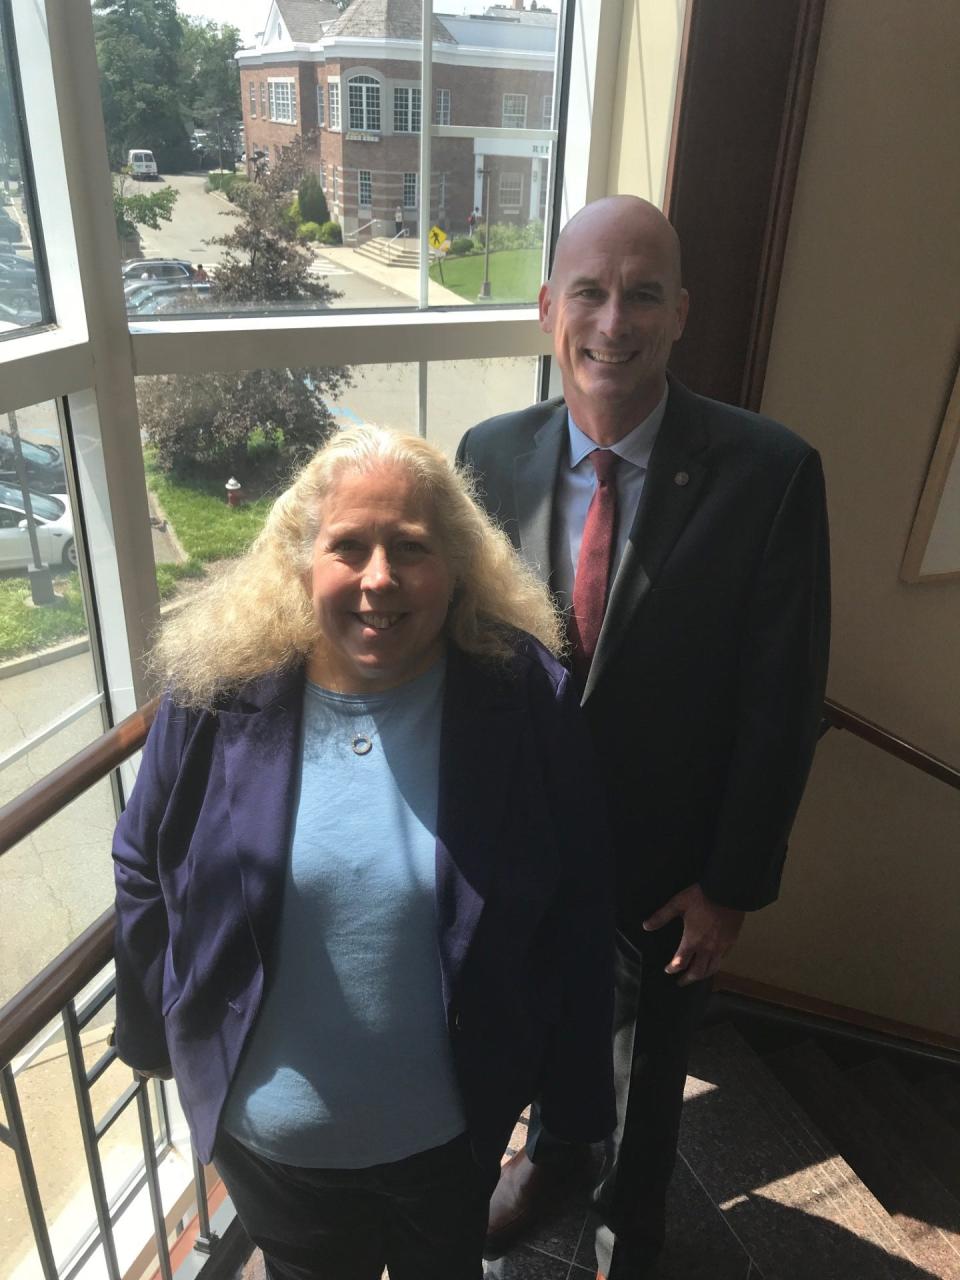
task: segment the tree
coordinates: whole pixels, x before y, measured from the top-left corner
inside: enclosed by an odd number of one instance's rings
[[[242,118],[239,69],[234,57],[241,44],[238,28],[228,24],[221,26],[214,22],[202,19],[187,18],[183,20],[180,53],[180,98],[198,124],[211,124],[219,114],[227,125],[232,125]]]
[[[122,168],[119,177],[114,180],[113,202],[118,237],[122,240],[132,238],[136,233],[136,226],[145,226],[155,230],[159,229],[160,221],[171,221],[173,208],[180,192],[169,186],[149,193],[140,191],[128,192],[127,187],[129,172]]]
[[[184,30],[174,0],[93,0],[95,36],[108,149],[113,168],[124,164],[129,149],[144,148],[153,150],[161,170],[181,167],[190,157],[188,134],[181,115],[180,82],[180,55]]]
[[[329,211],[319,176],[311,171],[306,171],[299,185],[298,198],[300,215],[303,221],[324,224],[330,220]]]
[[[140,420],[162,469],[216,480],[219,486],[233,473],[248,487],[252,472],[264,486],[308,458],[336,426],[324,398],[335,398],[352,382],[347,369],[329,368],[311,371],[262,369],[237,373],[207,373],[185,376],[165,375],[148,380],[140,392]],[[216,302],[264,303],[274,301],[309,299],[326,304],[341,295],[308,274],[313,255],[299,243],[289,213],[291,194],[303,174],[302,147],[292,144],[273,172],[236,190],[237,209],[228,211],[239,220],[233,232],[214,241],[227,249],[217,268],[214,285]]]
[[[313,146],[310,136],[290,144],[273,170],[261,174],[256,181],[235,188],[232,197],[236,206],[225,213],[240,220],[233,231],[211,241],[226,248],[217,269],[216,281],[218,296],[226,301],[247,302],[310,300],[322,303],[333,301],[342,295],[309,274],[314,255],[297,238],[296,227],[289,214],[290,203],[304,172],[304,152]]]
[[[189,375],[162,375],[143,380],[138,392],[141,425],[162,469],[187,477],[207,476],[221,486],[230,475],[237,475],[248,489],[254,476],[262,490],[306,460],[336,428],[325,397],[336,399],[350,382],[350,375],[343,369],[297,370],[260,369],[235,373],[204,373]]]

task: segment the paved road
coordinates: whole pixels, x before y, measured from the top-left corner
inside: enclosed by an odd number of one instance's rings
[[[206,174],[170,175],[162,181],[179,192],[171,221],[162,223],[159,230],[141,229],[143,252],[145,257],[171,257],[215,267],[225,251],[222,246],[210,244],[212,238],[229,234],[234,224],[231,205],[221,194],[205,190]],[[400,292],[326,259],[320,255],[314,275],[327,281],[344,295],[333,305],[350,309],[387,308],[410,305],[410,299]],[[143,184],[145,190],[152,184]]]

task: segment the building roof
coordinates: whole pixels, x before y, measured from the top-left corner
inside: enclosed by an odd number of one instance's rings
[[[416,40],[421,39],[421,0],[353,0],[337,23],[326,33],[332,36],[385,38]],[[433,22],[433,39],[435,43],[456,44],[456,40],[440,20],[434,15]],[[295,0],[302,5],[306,0]]]
[[[321,38],[322,32],[321,27],[337,20],[341,15],[341,11],[332,0],[276,0],[276,4],[291,39],[295,42],[312,42]]]

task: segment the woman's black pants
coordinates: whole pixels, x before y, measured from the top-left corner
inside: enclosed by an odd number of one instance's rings
[[[386,1266],[392,1280],[482,1280],[481,1260],[489,1199],[499,1170],[483,1170],[475,1163],[465,1134],[444,1145],[395,1162],[359,1169],[319,1169],[288,1166],[263,1157],[221,1131],[213,1157],[248,1236],[263,1250],[268,1280],[379,1280]]]

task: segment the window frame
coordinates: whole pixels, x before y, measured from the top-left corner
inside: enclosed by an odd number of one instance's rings
[[[328,105],[329,131],[342,132],[342,111],[340,78],[329,78],[327,82],[328,98]]]
[[[506,129],[523,129],[527,128],[528,102],[528,94],[511,92],[502,94],[502,105],[501,126]],[[522,101],[522,112],[518,107],[508,111],[508,100],[518,103]]]
[[[347,78],[347,132],[382,133],[383,84],[380,79],[366,71],[357,70],[350,73]],[[359,90],[359,102],[355,101],[354,89]]]
[[[324,81],[318,81],[316,85],[316,104],[317,126],[319,129],[325,127],[326,110],[326,87]]]
[[[267,82],[269,113],[269,120],[274,123],[286,124],[295,126],[297,122],[296,81],[294,77],[268,77]],[[284,106],[288,113],[281,114],[281,98],[285,99]]]
[[[249,97],[249,114],[251,118],[257,118],[257,88],[256,81],[251,78],[248,83]]]
[[[373,199],[373,176],[371,170],[358,169],[358,208],[368,210],[372,209]],[[369,198],[365,201],[363,197],[365,187]]]
[[[420,174],[415,171],[404,171],[402,175],[402,194],[401,205],[404,210],[410,209],[417,210],[419,200]]]
[[[394,85],[392,92],[393,100],[393,133],[398,134],[408,134],[419,135],[422,127],[422,90],[420,85]],[[402,123],[398,125],[398,117]]]
[[[450,88],[435,88],[435,96],[433,124],[441,126],[450,126],[452,118],[452,97]]]
[[[518,214],[522,212],[524,195],[524,175],[521,171],[505,170],[500,170],[498,176],[497,206],[501,213]],[[513,188],[513,180],[516,179],[518,195],[515,202],[512,198],[505,201],[504,197],[505,179],[509,181],[509,185]]]
[[[141,375],[304,365],[315,361],[318,341],[331,362],[356,365],[385,362],[491,358],[546,354],[549,343],[538,327],[536,307],[357,313],[143,321],[127,326],[121,291],[105,287],[118,265],[109,172],[103,148],[99,81],[90,5],[16,6],[15,26],[22,59],[32,59],[27,107],[31,151],[37,170],[41,222],[46,229],[57,324],[0,344],[0,371],[4,378],[3,409],[54,399],[62,402],[83,447],[75,452],[79,483],[91,524],[90,543],[110,544],[110,555],[98,562],[94,545],[91,558],[96,601],[102,621],[112,715],[131,712],[150,690],[140,660],[157,608],[142,456],[138,434],[129,427],[137,418],[134,378]],[[592,120],[594,142],[584,133],[568,145],[558,203],[561,223],[586,200],[604,189],[613,111],[597,68],[616,63],[620,27],[613,0],[584,0],[561,21],[560,47],[584,49],[584,57],[572,60],[565,112],[572,118]],[[452,126],[432,125],[431,137],[458,136]],[[262,116],[267,84],[257,78],[260,110]],[[32,24],[32,49],[19,37]],[[339,95],[340,76],[326,81]],[[425,5],[426,32],[430,33],[430,3]],[[339,205],[339,172],[332,176]],[[129,341],[117,342],[119,332],[130,333]]]

